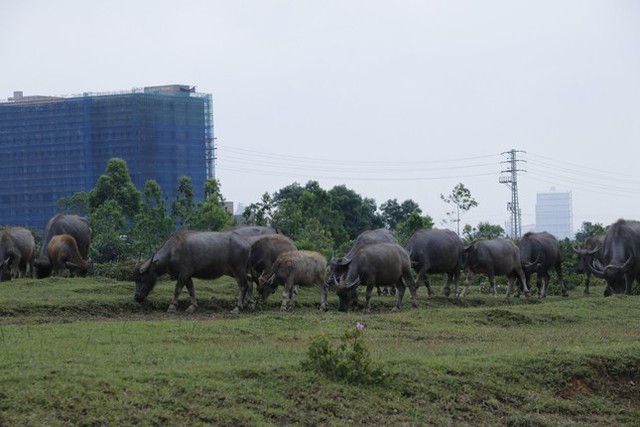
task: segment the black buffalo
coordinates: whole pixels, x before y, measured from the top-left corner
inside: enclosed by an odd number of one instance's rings
[[[602,253],[602,248],[604,244],[604,235],[595,235],[586,238],[581,248],[572,248],[574,252],[578,255],[577,272],[585,274],[585,285],[583,293],[586,294],[590,294],[590,283],[592,274],[602,279],[602,275],[593,273],[589,266],[592,264],[598,265],[598,269],[602,269],[603,264]]]
[[[256,286],[258,285],[258,279],[263,273],[269,269],[279,256],[283,253],[297,250],[297,248],[291,239],[283,235],[277,234],[267,234],[247,237],[251,246],[251,250],[249,266],[252,279]]]
[[[521,239],[519,243],[520,259],[525,274],[526,282],[530,287],[532,273],[536,273],[538,298],[545,298],[547,295],[547,288],[550,277],[549,270],[553,268],[557,274],[561,287],[563,296],[567,296],[568,292],[562,274],[562,260],[559,242],[554,236],[547,232],[527,232]]]
[[[422,229],[415,232],[409,239],[405,247],[410,257],[413,268],[417,274],[416,286],[419,286],[420,282],[424,280],[429,296],[433,294],[427,275],[429,274],[447,273],[447,278],[444,290],[444,295],[449,297],[451,281],[454,280],[456,289],[458,288],[463,262],[464,250],[463,243],[456,233],[450,230],[428,229]]]
[[[589,266],[592,272],[603,277],[607,283],[606,296],[613,294],[630,294],[634,280],[640,281],[640,221],[620,219],[609,227],[604,239],[602,250],[602,266],[599,267],[594,260]]]
[[[348,265],[354,255],[361,247],[369,244],[384,243],[398,243],[397,240],[391,231],[386,229],[366,230],[356,237],[351,248],[345,256],[340,258],[333,258],[330,260],[328,280],[327,283],[331,286],[336,285],[345,275],[348,269]],[[378,289],[378,294],[382,293],[379,287]],[[394,288],[390,291],[393,292]],[[384,290],[388,292],[386,288]]]
[[[38,278],[42,278],[47,277],[51,274],[52,266],[47,254],[47,248],[50,241],[55,235],[67,234],[72,236],[76,242],[80,256],[84,259],[88,259],[89,248],[92,237],[92,233],[87,219],[76,215],[68,215],[58,214],[50,219],[44,231],[42,245],[39,256],[35,261],[36,272]]]
[[[416,308],[416,286],[413,278],[409,256],[403,247],[395,243],[377,243],[362,246],[352,257],[347,264],[347,271],[336,287],[336,292],[339,298],[339,311],[346,311],[357,299],[356,289],[361,284],[366,286],[366,311],[370,311],[370,301],[373,285],[395,286],[397,290],[397,302],[394,309],[400,309],[405,289],[405,285],[408,284],[412,298],[412,306]]]
[[[481,273],[487,275],[492,286],[492,294],[496,296],[496,291],[495,276],[507,276],[509,283],[507,290],[507,298],[511,297],[511,290],[516,279],[520,279],[522,285],[522,289],[528,296],[529,292],[525,276],[520,260],[519,249],[511,240],[500,238],[475,241],[465,249],[468,272],[466,281],[461,296],[465,295],[475,274]],[[454,295],[458,295],[457,288]]]
[[[135,299],[138,303],[144,301],[155,285],[158,277],[166,273],[177,280],[173,299],[169,307],[168,312],[175,312],[178,298],[185,285],[190,295],[190,305],[186,312],[192,312],[198,307],[192,278],[207,279],[215,279],[225,275],[235,278],[240,291],[235,313],[244,307],[245,302],[252,304],[251,288],[247,275],[250,252],[250,245],[244,237],[232,232],[213,232],[179,231],[170,236],[162,246],[151,258],[135,268],[134,275],[136,284]]]
[[[5,280],[26,277],[28,268],[31,279],[34,275],[35,243],[32,233],[28,230],[22,227],[11,227],[0,231],[0,281]]]

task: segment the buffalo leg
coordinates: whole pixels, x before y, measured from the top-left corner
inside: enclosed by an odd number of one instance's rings
[[[190,298],[191,305],[187,308],[186,313],[192,313],[196,310],[197,306],[197,302],[195,292],[195,288],[193,282],[191,278],[190,278],[186,281],[186,285]]]
[[[325,311],[329,310],[328,309],[328,290],[327,286],[325,282],[321,280],[320,280],[315,283],[315,284],[319,289],[320,290],[321,300],[320,310]]]
[[[521,269],[520,271],[516,271],[516,273],[521,282],[522,290],[528,298],[530,294],[529,288],[527,286],[527,279],[523,271]]]
[[[396,282],[397,294],[397,300],[396,304],[392,310],[396,311],[401,309],[402,300],[404,295],[405,290],[405,286],[402,279],[401,279]]]
[[[365,312],[368,313],[370,312],[371,306],[371,301],[370,301],[373,289],[373,286],[371,285],[367,285],[366,290],[366,295]]]
[[[422,279],[424,282],[428,292],[428,296],[430,296],[434,295],[434,293],[431,287],[430,282],[426,273],[426,271],[422,272],[421,271],[422,277]],[[416,283],[416,289],[419,283],[419,280],[417,278]]]
[[[443,295],[447,297],[450,296],[450,290],[452,279],[452,275],[451,273],[447,273],[447,277],[443,291]]]
[[[180,293],[181,293],[184,286],[183,280],[180,277],[176,283],[173,300],[172,301],[167,311],[167,312],[172,313],[176,311],[176,307]]]
[[[568,290],[566,286],[565,282],[563,278],[561,265],[555,268],[561,286],[562,292],[562,296],[567,298],[568,294]]]
[[[284,285],[284,289],[282,295],[283,297],[281,305],[281,311],[286,311],[292,303],[294,290],[294,284],[289,280],[287,280]]]
[[[413,276],[411,270],[409,269],[410,270],[404,272],[403,276],[404,282],[408,283],[409,289],[411,295],[412,301],[412,308],[417,308],[417,283],[413,280]],[[429,295],[433,295],[431,291],[429,291]]]
[[[489,277],[489,281],[491,286],[492,291],[492,295],[494,298],[497,297],[497,291],[496,286],[495,275],[491,274],[487,277]]]
[[[583,290],[584,295],[589,295],[590,293],[590,288],[589,290],[590,284],[591,274],[590,272],[586,272],[585,275],[586,276],[585,283],[584,292]]]
[[[291,301],[291,290],[289,289],[285,286],[285,289],[284,289],[282,294],[281,311],[285,311],[288,309],[290,301]]]
[[[457,292],[457,287],[456,289],[455,296],[458,297],[458,296],[463,297],[465,296],[467,292],[471,282],[476,274],[473,271],[469,270],[467,276],[464,286],[461,293],[459,295]]]

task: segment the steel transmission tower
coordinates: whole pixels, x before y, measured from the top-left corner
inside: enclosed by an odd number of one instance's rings
[[[511,202],[508,201],[507,208],[511,213],[511,237],[518,240],[521,236],[521,212],[519,204],[517,181],[517,172],[526,172],[526,171],[518,168],[518,162],[526,162],[523,160],[517,159],[517,153],[526,153],[523,151],[512,149],[511,151],[501,153],[504,155],[508,155],[509,159],[500,163],[506,164],[506,168],[500,172],[507,175],[499,176],[499,182],[507,185],[511,190],[512,195]]]

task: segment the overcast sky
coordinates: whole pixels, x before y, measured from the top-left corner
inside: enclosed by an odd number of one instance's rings
[[[216,171],[225,199],[246,205],[293,183],[314,180],[327,190],[343,184],[380,205],[390,199],[413,200],[440,225],[449,207],[439,199],[461,181],[480,205],[464,215],[461,222],[476,226],[481,220],[506,227],[511,190],[498,180],[508,158],[500,153],[518,149],[519,191],[523,226],[535,223],[536,194],[551,190],[572,192],[574,230],[586,220],[607,225],[619,218],[640,218],[640,2],[608,0],[464,1],[293,0],[161,1],[0,1],[0,54],[0,99],[10,98],[17,89],[28,95],[58,95],[127,90],[144,86],[176,83],[196,86],[198,92],[213,94],[215,134],[218,142]]]

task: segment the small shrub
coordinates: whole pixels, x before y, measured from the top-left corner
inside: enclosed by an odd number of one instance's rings
[[[383,368],[373,364],[370,358],[370,354],[363,341],[362,332],[365,326],[358,322],[355,328],[346,330],[340,344],[334,347],[330,342],[326,335],[322,334],[311,341],[307,354],[307,359],[302,362],[302,367],[307,370],[311,370],[323,375],[332,380],[345,382],[351,384],[378,385],[385,383],[389,376]]]

